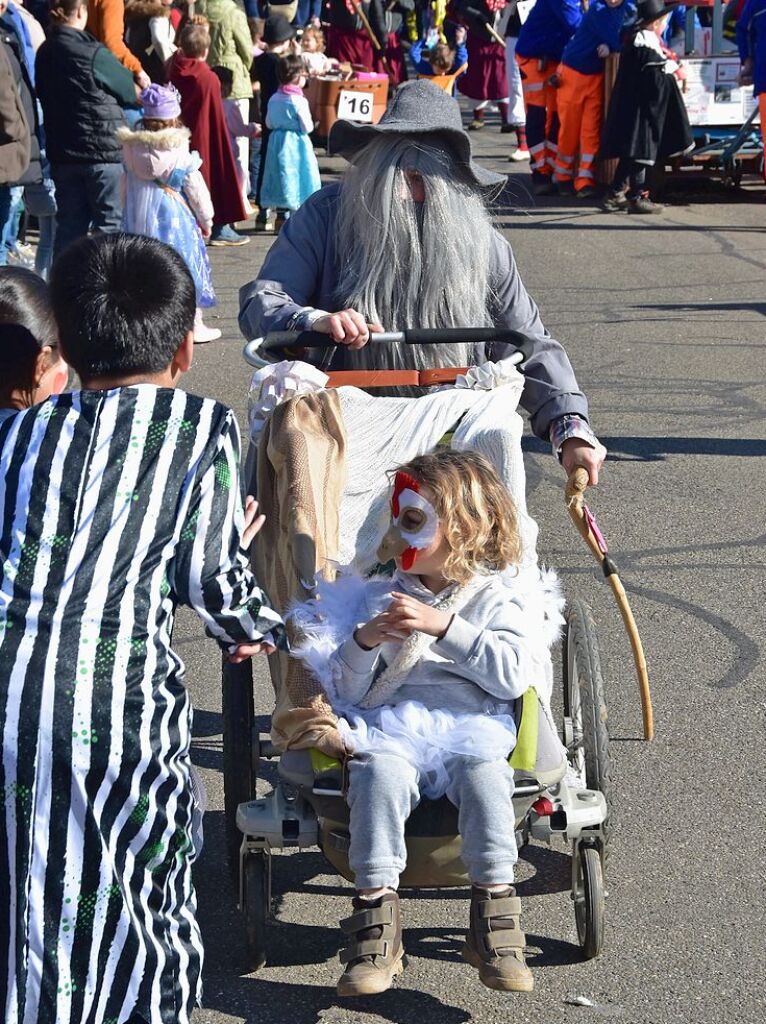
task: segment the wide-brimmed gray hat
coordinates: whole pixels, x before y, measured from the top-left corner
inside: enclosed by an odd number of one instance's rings
[[[473,160],[470,139],[463,127],[459,106],[456,100],[427,79],[418,79],[400,86],[396,92],[390,106],[377,125],[367,124],[344,120],[337,120],[330,130],[328,145],[329,151],[340,154],[350,160],[373,139],[387,135],[399,135],[418,136],[435,135],[446,141],[459,161],[466,169],[477,185],[487,187],[505,184],[507,176],[482,167]]]

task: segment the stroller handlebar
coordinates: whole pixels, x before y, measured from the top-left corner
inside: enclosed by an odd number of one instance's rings
[[[521,332],[508,328],[460,328],[412,329],[396,332],[371,333],[368,343],[378,345],[393,343],[420,345],[430,344],[441,345],[460,343],[479,344],[508,344],[521,354],[520,368],[531,355],[534,343],[530,337]],[[264,356],[285,348],[330,348],[338,346],[329,335],[313,331],[274,331],[261,338],[254,339],[245,345],[244,356],[251,365],[264,366]]]

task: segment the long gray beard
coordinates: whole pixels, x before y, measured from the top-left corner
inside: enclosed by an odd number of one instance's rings
[[[342,188],[336,230],[336,249],[342,266],[337,293],[339,308],[353,308],[385,329],[476,327],[491,326],[489,267],[492,227],[486,207],[474,188],[461,179],[460,168],[443,150],[413,143],[411,139],[379,140],[370,143],[348,171]],[[473,345],[462,343],[436,346],[370,345],[346,354],[346,365],[361,369],[421,369],[442,366],[468,366],[476,362]],[[416,169],[424,178],[426,193],[425,203],[414,203],[410,194],[404,169]]]

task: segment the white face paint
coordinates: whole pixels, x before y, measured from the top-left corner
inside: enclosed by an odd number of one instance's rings
[[[424,497],[410,488],[406,488],[399,495],[399,516],[392,516],[392,526],[397,528],[402,540],[406,542],[406,547],[421,550],[428,548],[435,539],[439,523],[438,516],[432,504]]]

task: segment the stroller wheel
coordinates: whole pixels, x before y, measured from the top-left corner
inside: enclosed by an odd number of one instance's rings
[[[605,897],[601,858],[598,849],[594,846],[578,843],[574,852],[574,873],[573,896],[578,937],[585,959],[591,959],[599,955],[602,950],[604,941]]]
[[[242,867],[242,900],[241,909],[245,918],[247,968],[249,972],[257,971],[266,964],[266,944],[267,922],[270,912],[270,855],[261,850],[250,851],[245,856]]]
[[[600,851],[605,869],[608,840],[613,822],[611,769],[604,681],[601,671],[596,629],[591,610],[584,601],[577,599],[567,609],[567,624],[562,653],[564,720],[564,742],[568,749],[570,762],[584,787],[602,792],[607,805],[607,817],[602,826],[602,845]]]
[[[222,717],[225,821],[227,851],[229,867],[235,882],[239,876],[240,849],[243,837],[236,824],[236,812],[239,804],[253,799],[255,795],[255,781],[253,769],[253,744],[254,712],[252,670],[250,660],[238,665],[231,664],[224,656],[222,676]]]

